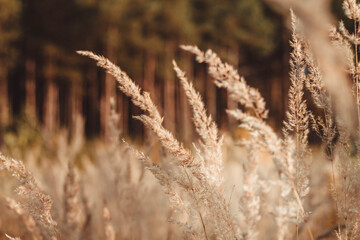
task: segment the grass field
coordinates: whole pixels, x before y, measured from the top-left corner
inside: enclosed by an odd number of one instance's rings
[[[163,124],[163,118],[149,93],[140,89],[126,73],[107,58],[88,51],[76,52],[95,61],[98,66],[116,79],[117,86],[142,112],[134,117],[148,129],[147,138],[141,146],[129,142],[118,127],[119,116],[112,105],[109,126],[111,136],[105,141],[85,141],[83,120],[79,118],[74,133],[64,131],[50,136],[27,137],[28,131],[4,135],[5,146],[0,157],[0,194],[0,239],[211,239],[360,239],[360,182],[359,167],[360,98],[358,45],[360,41],[358,26],[360,19],[360,5],[354,0],[345,0],[343,6],[345,13],[354,23],[351,31],[341,22],[329,30],[327,23],[332,20],[322,3],[276,0],[284,9],[291,5],[292,35],[291,41],[289,105],[281,133],[273,129],[267,122],[268,110],[264,99],[258,90],[250,86],[234,67],[224,62],[211,50],[202,51],[196,46],[180,46],[186,53],[194,55],[197,62],[206,65],[216,87],[226,89],[229,97],[241,107],[227,110],[228,115],[238,121],[242,137],[236,139],[227,133],[222,133],[207,111],[200,95],[179,65],[173,60],[173,68],[184,91],[192,111],[192,120],[199,139],[191,145],[181,143]],[[314,146],[309,143],[310,132],[316,133],[323,143]]]

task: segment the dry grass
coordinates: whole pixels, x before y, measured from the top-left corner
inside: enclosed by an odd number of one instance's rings
[[[156,149],[152,146],[135,147],[121,139],[121,130],[116,127],[119,119],[112,101],[110,121],[112,135],[110,144],[104,145],[99,144],[87,154],[81,154],[84,144],[81,120],[77,132],[70,140],[66,133],[60,134],[54,149],[58,161],[44,161],[45,165],[39,166],[33,165],[34,172],[28,171],[23,163],[0,154],[0,169],[10,173],[18,180],[17,197],[2,199],[1,209],[5,204],[9,207],[0,218],[0,232],[9,239],[16,235],[22,239],[245,239],[360,239],[360,202],[359,151],[360,113],[358,45],[360,41],[358,26],[360,18],[360,5],[353,0],[344,0],[344,9],[347,16],[354,21],[354,33],[350,33],[342,23],[330,30],[318,23],[327,23],[328,15],[324,13],[316,15],[307,5],[292,0],[295,14],[291,11],[293,33],[291,42],[289,106],[281,135],[266,123],[268,112],[265,102],[259,91],[249,86],[235,68],[224,62],[210,49],[204,52],[195,46],[180,46],[184,50],[194,54],[198,62],[207,64],[209,75],[213,77],[216,86],[227,90],[232,100],[241,105],[242,109],[228,109],[227,114],[239,121],[239,128],[248,130],[250,138],[236,143],[227,136],[220,135],[216,124],[208,114],[201,97],[179,66],[173,61],[174,70],[184,90],[193,114],[193,122],[200,139],[193,149],[188,149],[169,131],[162,124],[163,120],[149,93],[141,90],[124,71],[104,57],[87,51],[77,52],[92,59],[116,79],[120,90],[131,99],[133,104],[143,110],[142,114],[134,117],[143,123],[159,140],[163,150]],[[312,129],[323,141],[324,154],[317,154],[319,150],[311,151],[307,137]],[[307,101],[312,101],[324,113],[316,117],[309,109]],[[160,160],[150,160],[151,152],[162,151]],[[26,162],[30,167],[35,158],[30,156]],[[305,100],[305,92],[309,92],[312,99]],[[39,187],[34,174],[44,184]],[[12,195],[9,190],[3,189],[1,193]],[[286,6],[288,2],[276,0]],[[13,224],[1,224],[4,220]],[[75,167],[80,162],[81,166]]]

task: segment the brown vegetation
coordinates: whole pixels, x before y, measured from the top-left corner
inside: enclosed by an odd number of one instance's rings
[[[69,137],[66,132],[59,135],[51,149],[58,161],[48,159],[39,166],[34,156],[46,158],[45,154],[35,146],[24,155],[27,164],[33,165],[34,174],[26,169],[24,163],[0,154],[0,170],[4,170],[18,180],[15,197],[9,190],[13,184],[8,176],[3,176],[7,183],[0,190],[2,194],[12,196],[1,200],[0,232],[10,240],[15,236],[26,239],[276,239],[360,239],[360,207],[359,200],[360,188],[359,166],[360,154],[359,136],[360,128],[359,61],[358,57],[360,6],[355,0],[344,0],[344,9],[347,16],[354,21],[354,33],[348,32],[343,23],[330,30],[319,24],[328,22],[327,14],[315,16],[314,10],[293,0],[291,43],[289,106],[283,126],[283,134],[279,134],[266,122],[268,113],[264,99],[258,90],[250,86],[234,67],[222,61],[212,50],[202,51],[197,46],[181,46],[182,49],[195,55],[196,61],[207,65],[209,74],[217,87],[226,89],[232,102],[242,107],[227,109],[229,116],[240,122],[239,128],[248,130],[249,137],[234,143],[227,134],[221,135],[215,122],[207,112],[202,98],[184,72],[173,59],[173,67],[192,111],[192,121],[200,139],[190,150],[173,135],[173,123],[166,123],[149,92],[144,91],[120,68],[106,58],[88,51],[76,52],[92,59],[116,80],[118,87],[142,112],[134,117],[150,130],[148,144],[140,147],[131,145],[122,139],[114,98],[108,108],[109,140],[84,154],[83,122],[78,119],[75,134]],[[318,134],[323,142],[324,155],[310,148],[308,137],[311,130]],[[321,110],[312,112],[308,105],[310,100]],[[156,147],[151,138],[151,134],[157,137],[162,147]],[[304,99],[307,92],[312,99]],[[275,0],[287,6],[285,1]],[[47,113],[50,122],[52,114]],[[172,88],[173,82],[167,87]]]

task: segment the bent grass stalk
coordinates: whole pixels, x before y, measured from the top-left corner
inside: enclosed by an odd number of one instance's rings
[[[220,149],[221,143],[218,139],[217,128],[210,118],[206,117],[205,110],[199,96],[188,83],[183,73],[174,62],[174,68],[181,80],[189,100],[194,110],[194,121],[196,129],[202,138],[204,147],[204,152],[209,151],[207,154],[195,156],[187,149],[168,131],[162,125],[162,119],[156,107],[151,100],[149,93],[141,91],[130,78],[130,77],[117,66],[104,57],[87,51],[77,51],[78,54],[94,59],[100,67],[104,68],[108,73],[114,76],[119,84],[119,88],[125,95],[129,96],[134,104],[139,107],[147,113],[133,117],[139,120],[147,127],[151,129],[157,136],[162,145],[174,158],[173,165],[184,174],[177,176],[164,173],[167,172],[159,166],[156,166],[156,173],[153,169],[153,174],[158,178],[163,186],[167,186],[167,193],[172,187],[171,182],[180,187],[187,193],[194,205],[195,211],[199,213],[204,237],[208,236],[206,224],[210,224],[214,234],[220,238],[229,238],[240,239],[238,227],[234,223],[234,218],[222,194],[222,180],[219,174],[222,166],[221,150]],[[202,214],[203,210],[206,214]]]

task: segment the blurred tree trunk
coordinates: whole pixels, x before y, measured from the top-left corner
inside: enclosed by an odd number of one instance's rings
[[[229,120],[227,113],[224,111],[227,109],[228,105],[227,100],[228,100],[228,96],[227,91],[225,88],[217,88],[214,83],[214,79],[212,78],[210,79],[213,80],[209,83],[211,88],[212,86],[214,89],[215,94],[214,99],[212,104],[216,106],[216,111],[214,115],[215,117],[216,115],[216,120],[220,129],[227,129],[228,127],[228,118]],[[218,50],[220,56],[226,56],[227,58],[225,62],[227,62],[232,65],[231,58],[227,48],[220,48],[222,49]]]
[[[158,93],[160,92],[158,88],[157,90],[155,86],[156,65],[156,55],[150,50],[146,50],[145,53],[144,74],[144,83],[143,81],[144,90],[150,93],[150,96],[153,101],[158,108],[159,111],[161,111],[161,104],[160,99]],[[147,136],[147,134],[145,134],[145,138],[152,137],[156,136],[154,134],[150,134],[150,136]],[[147,139],[150,141],[151,145],[154,139]]]
[[[81,92],[81,88],[78,83],[79,82],[72,82],[71,84],[71,88],[69,92],[69,96],[68,101],[69,101],[68,106],[69,106],[68,111],[68,119],[70,130],[70,132],[74,133],[76,129],[74,128],[78,127],[79,121],[78,123],[79,120],[82,116],[82,100],[81,96],[82,96]]]
[[[217,100],[216,93],[216,87],[213,81],[215,80],[207,74],[205,74],[204,76],[203,74],[201,81],[204,82],[205,86],[206,106],[209,115],[210,114],[212,117],[212,119],[217,120],[217,105],[216,98]]]
[[[27,57],[25,61],[25,89],[26,93],[25,112],[28,118],[32,120],[36,120],[36,64],[35,60],[29,57]]]
[[[150,93],[151,98],[155,104],[156,106],[160,106],[159,96],[156,93],[155,84],[156,64],[156,55],[149,50],[147,50],[145,54],[144,74],[144,90]]]
[[[164,83],[164,122],[166,129],[174,134],[176,133],[175,118],[176,114],[175,110],[175,79],[174,72],[172,68],[172,61],[175,55],[176,44],[174,40],[167,40],[165,43],[165,71],[164,78],[165,76]],[[181,111],[180,109],[177,111]]]
[[[184,142],[188,143],[192,142],[192,115],[191,109],[189,105],[187,97],[183,88],[179,80],[178,79],[179,91],[178,97],[179,101],[179,105],[180,113],[178,118],[179,128],[179,134]],[[181,60],[181,64],[180,68],[184,71],[185,71],[189,82],[191,82],[194,78],[194,71],[193,67],[192,57],[190,54],[186,53],[183,52]]]
[[[129,106],[128,108],[129,103],[127,97],[125,96],[120,92],[118,92],[117,95],[116,101],[117,113],[118,113],[120,118],[119,120],[118,127],[121,132],[125,134],[128,129],[128,124]]]
[[[228,56],[229,62],[234,68],[234,69],[238,70],[239,64],[239,48],[238,44],[233,44],[228,50],[227,54]],[[227,109],[237,109],[238,107],[238,103],[230,98],[230,94],[228,92],[227,97]],[[234,118],[230,117],[228,119],[228,124],[227,128],[230,130],[234,129],[236,127],[237,123],[237,122]]]
[[[8,96],[8,77],[7,79],[8,70],[5,62],[4,61],[0,61],[0,128],[9,124],[10,120],[10,112]]]
[[[96,66],[91,66],[87,71],[87,78],[86,85],[87,93],[85,101],[86,105],[86,113],[87,111],[86,120],[86,131],[90,136],[94,136],[99,134],[99,80],[97,74],[97,70],[98,70]]]
[[[105,140],[109,139],[109,129],[110,103],[110,98],[112,97],[116,100],[116,81],[114,77],[106,73],[105,78],[103,95],[102,93],[100,104],[100,125],[101,133]],[[107,40],[105,48],[105,55],[108,59],[116,64],[115,59],[116,61],[116,54],[118,38],[118,31],[116,25],[109,25],[107,32]],[[118,106],[121,106],[122,104],[118,102]]]
[[[56,71],[56,67],[54,57],[55,53],[48,53],[48,54],[44,68],[45,88],[46,94],[45,92],[44,107],[44,117],[43,117],[45,129],[50,134],[58,128],[58,123],[59,123],[58,119],[59,109],[58,89],[57,85],[55,81]]]
[[[221,129],[226,129],[228,128],[227,123],[228,125],[228,120],[229,118],[225,110],[226,110],[228,106],[227,102],[228,96],[226,89],[218,88],[216,88],[216,98],[215,102],[216,106],[218,127]]]
[[[271,106],[273,119],[275,123],[275,127],[279,130],[282,126],[282,123],[285,118],[285,112],[287,108],[288,104],[289,74],[289,55],[290,49],[289,44],[290,34],[285,23],[290,19],[285,19],[281,16],[279,21],[281,21],[279,33],[280,37],[280,48],[277,62],[275,71],[279,72],[278,76],[271,82],[271,98],[270,102]]]
[[[276,121],[279,125],[278,127],[279,129],[282,125],[281,123],[284,121],[288,104],[288,93],[290,85],[289,76],[290,69],[289,66],[289,54],[291,50],[289,43],[289,39],[291,39],[291,37],[290,33],[286,27],[285,23],[284,21],[281,25],[282,34],[281,32],[282,39],[281,37],[282,45],[282,61],[281,68],[283,75],[282,74],[281,89],[282,93],[278,97],[283,100],[281,105],[279,111],[282,114],[279,114],[279,119],[276,119]],[[286,22],[290,22],[287,19]]]

